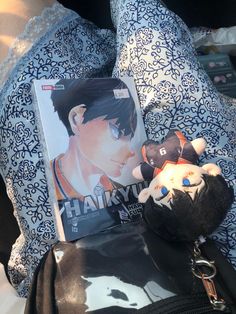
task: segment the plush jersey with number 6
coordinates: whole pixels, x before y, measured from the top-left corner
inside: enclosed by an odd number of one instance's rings
[[[184,135],[178,130],[170,130],[164,142],[160,144],[152,140],[148,140],[143,144],[142,149],[142,154],[144,162],[141,165],[134,169],[134,177],[146,180],[151,180],[162,171],[163,171],[167,164],[197,164],[199,155],[201,155],[205,149],[206,143],[203,138],[199,138],[192,141],[188,142]]]

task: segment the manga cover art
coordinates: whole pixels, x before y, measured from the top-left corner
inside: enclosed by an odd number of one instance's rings
[[[60,214],[64,234],[62,238],[69,240],[74,240],[89,234],[93,234],[119,224],[134,221],[141,218],[142,206],[138,202],[138,194],[146,186],[146,182],[139,182],[131,176],[132,170],[142,159],[140,153],[142,144],[146,137],[133,80],[129,78],[90,78],[88,79],[35,80],[34,85],[36,102],[44,147],[44,159],[49,166],[46,172],[48,181],[53,187],[49,194],[56,212]]]

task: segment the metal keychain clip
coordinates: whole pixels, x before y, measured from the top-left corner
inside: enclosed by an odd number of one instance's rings
[[[202,278],[206,279],[210,279],[214,278],[217,272],[216,268],[214,264],[214,261],[210,261],[205,259],[202,257],[198,257],[194,259],[192,263],[192,271],[194,275],[198,278],[202,279]],[[204,272],[201,271],[201,267],[204,266],[205,266]]]
[[[217,272],[216,266],[214,265],[214,261],[210,261],[203,257],[202,257],[198,242],[195,242],[193,252],[192,266],[191,269],[194,276],[201,279],[202,281],[210,302],[214,310],[222,311],[226,311],[228,309],[224,300],[218,297],[215,285],[213,279],[216,276]]]

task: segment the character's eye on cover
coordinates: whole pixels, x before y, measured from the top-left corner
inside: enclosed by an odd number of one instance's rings
[[[118,140],[123,134],[123,132],[119,130],[119,128],[116,124],[109,122],[109,126],[111,133],[114,138]]]

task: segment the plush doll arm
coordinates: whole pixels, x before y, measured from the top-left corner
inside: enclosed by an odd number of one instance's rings
[[[202,168],[206,171],[207,171],[208,174],[214,176],[221,175],[221,171],[220,166],[219,168],[216,164],[210,163],[208,163],[202,166]]]
[[[145,189],[141,190],[140,194],[139,192],[138,201],[141,203],[146,203],[146,202],[148,199],[150,195],[149,188],[143,188]]]
[[[191,142],[192,145],[194,149],[198,156],[199,156],[205,151],[207,143],[206,143],[205,139],[202,138],[198,138],[192,141]]]
[[[155,168],[146,162],[144,162],[140,164],[140,165],[133,169],[132,174],[136,179],[140,180],[144,180],[151,181],[153,179]]]
[[[143,178],[141,170],[141,165],[139,165],[133,169],[132,174],[135,178],[139,180],[143,180]]]

